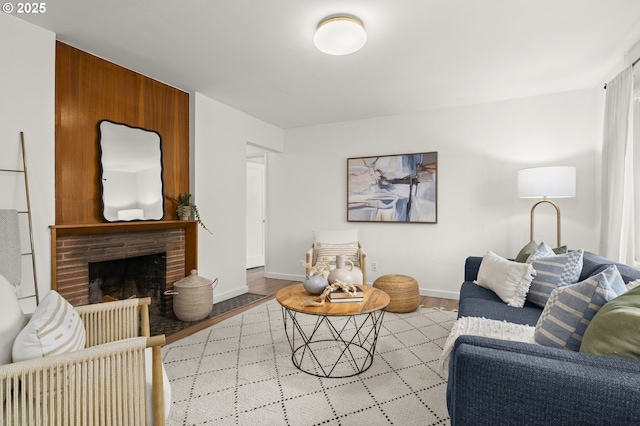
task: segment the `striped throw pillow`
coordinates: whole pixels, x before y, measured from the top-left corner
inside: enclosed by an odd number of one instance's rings
[[[334,243],[314,242],[314,250],[318,259],[322,259],[335,266],[336,260],[336,255],[344,255],[346,259],[351,260],[355,266],[360,266],[358,254],[359,249],[357,241],[344,243]]]
[[[546,257],[539,257],[532,261],[531,264],[536,273],[535,277],[532,281],[527,298],[528,301],[542,308],[544,308],[551,293],[556,288],[572,284],[577,282],[580,276],[583,265],[583,250],[579,249],[565,254]]]
[[[536,325],[534,337],[536,342],[542,345],[564,349],[579,351],[584,333],[591,320],[602,306],[609,301],[626,292],[625,284],[616,266],[612,265],[603,271],[581,282],[575,284],[559,287],[552,291],[548,301]]]
[[[60,354],[79,350],[85,347],[86,335],[83,323],[78,314],[69,303],[53,290],[46,295],[33,313],[29,322],[19,334],[14,342],[13,351],[13,358],[14,362]]]

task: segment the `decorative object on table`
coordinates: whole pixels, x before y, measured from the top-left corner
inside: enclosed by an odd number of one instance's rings
[[[347,220],[351,222],[387,222],[410,223],[437,223],[437,151],[411,154],[392,155],[352,158],[347,158],[347,189],[348,195]]]
[[[307,275],[303,281],[303,285],[306,291],[311,295],[320,295],[328,285],[328,280],[324,276],[320,275]]]
[[[336,255],[336,268],[332,270],[329,274],[327,278],[329,283],[332,284],[337,281],[340,281],[346,283],[354,284],[354,276],[352,272],[354,267],[354,263],[350,260],[346,259],[344,255]],[[345,266],[347,262],[351,264],[348,270]]]
[[[180,220],[197,220],[202,227],[204,229],[211,233],[211,232],[205,225],[201,220],[199,211],[196,205],[190,201],[192,195],[186,192],[185,193],[179,194],[177,199],[173,197],[165,196],[170,200],[175,202],[178,204],[177,209],[178,216]]]
[[[386,311],[398,313],[406,313],[415,311],[420,305],[420,300],[419,287],[417,281],[410,276],[398,274],[390,274],[379,277],[374,281],[373,286],[387,293],[390,297],[390,301]]]
[[[190,275],[174,283],[173,290],[168,290],[163,293],[166,295],[173,295],[173,306],[174,312],[177,318],[182,321],[197,321],[207,317],[210,314],[213,307],[213,290],[217,285],[217,278],[212,281],[199,276],[196,269],[192,269]]]
[[[547,198],[573,198],[576,194],[576,168],[568,166],[557,166],[555,167],[543,167],[523,169],[518,171],[518,196],[521,198],[543,198],[532,206],[530,216],[530,240],[534,240],[534,212],[536,207],[543,203],[547,203],[553,206],[556,210],[557,230],[557,247],[561,247],[561,214],[558,205]]]
[[[312,234],[313,238],[312,245],[305,255],[305,265],[307,270],[307,274],[310,274],[311,268],[321,261],[329,265],[329,270],[336,265],[336,255],[341,254],[353,262],[354,267],[351,271],[354,277],[354,283],[359,284],[366,284],[366,255],[359,242],[357,228],[340,230],[313,230]]]
[[[364,301],[364,295],[362,289],[358,287],[356,287],[355,295],[344,291],[340,288],[333,291],[328,294],[327,299],[331,302],[335,303],[348,302],[360,302]]]
[[[329,294],[338,289],[340,289],[344,292],[350,295],[356,297],[358,290],[359,290],[357,286],[351,283],[345,283],[340,281],[336,281],[333,283],[328,285],[322,293],[321,295],[315,298],[305,298],[302,302],[302,306],[324,306],[326,300]]]
[[[303,260],[299,261],[305,266],[306,275],[309,276],[319,275],[327,278],[331,270],[331,266],[326,258],[319,258],[314,265],[311,262]]]
[[[303,260],[301,262],[305,267],[307,273],[306,277],[303,281],[303,286],[308,293],[312,295],[318,295],[322,293],[329,284],[327,278],[330,272],[330,264],[324,260],[319,259],[313,266]]]

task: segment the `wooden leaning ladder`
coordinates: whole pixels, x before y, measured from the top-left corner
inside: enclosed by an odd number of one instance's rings
[[[27,214],[30,240],[30,252],[21,253],[22,256],[31,256],[31,260],[33,273],[34,289],[34,293],[20,296],[19,299],[25,299],[35,297],[37,306],[39,303],[38,284],[37,279],[35,255],[31,209],[29,193],[29,189],[26,156],[24,132],[20,132],[23,166],[22,170],[14,169],[0,169],[0,172],[22,173],[24,177],[26,201],[27,206],[27,210],[18,210],[18,214]]]

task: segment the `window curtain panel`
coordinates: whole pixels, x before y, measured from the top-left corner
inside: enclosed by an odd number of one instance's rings
[[[601,235],[600,240],[600,254],[616,261],[632,265],[635,257],[634,250],[635,243],[634,232],[634,181],[633,165],[635,157],[633,152],[631,114],[633,86],[633,67],[629,66],[607,84],[603,139]]]
[[[634,267],[640,268],[640,260],[636,258],[640,255],[640,88],[640,84],[634,84],[634,98],[632,102],[632,110],[633,118],[632,123],[633,133],[632,137],[633,143],[633,170],[635,174],[634,179],[634,189],[633,194],[634,198],[633,203],[633,217],[634,231],[633,238],[634,242],[633,246],[634,250]],[[639,81],[637,72],[635,72],[635,81]]]

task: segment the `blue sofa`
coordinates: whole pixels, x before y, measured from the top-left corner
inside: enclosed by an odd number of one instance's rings
[[[540,345],[499,340],[476,336],[460,336],[456,341],[450,357],[447,397],[447,404],[452,426],[480,425],[640,425],[640,362],[612,356],[595,355],[552,348]],[[458,317],[482,317],[534,326],[543,310],[527,302],[523,308],[509,307],[494,293],[473,283],[476,277],[483,257],[468,257],[465,266],[465,280],[461,287]],[[585,251],[580,281],[588,278],[615,262]],[[640,279],[640,271],[616,263],[625,282]]]

